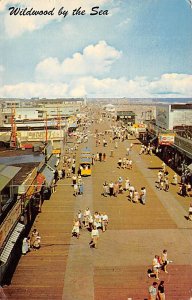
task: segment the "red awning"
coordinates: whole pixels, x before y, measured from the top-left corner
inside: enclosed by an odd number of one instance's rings
[[[37,179],[36,177],[37,187],[37,191],[39,192],[40,191],[42,186],[45,181],[45,176],[42,174],[38,174]]]

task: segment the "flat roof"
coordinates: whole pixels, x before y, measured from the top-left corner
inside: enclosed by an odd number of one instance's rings
[[[17,175],[21,169],[21,167],[11,166],[9,166],[3,165],[1,163],[0,168],[0,192],[12,179],[16,178]]]
[[[20,166],[21,168],[20,170],[14,178],[14,183],[15,185],[19,185],[23,183],[27,177],[33,170],[35,168],[39,166],[39,163],[28,163],[24,164],[21,165],[19,163],[18,165],[16,164],[15,166]]]
[[[192,103],[186,103],[184,104],[171,104],[171,109],[192,109]]]
[[[43,160],[44,156],[43,154],[39,152],[35,152],[31,149],[21,150],[22,149],[14,150],[2,148],[0,150],[0,164],[11,165],[29,163],[39,163]]]

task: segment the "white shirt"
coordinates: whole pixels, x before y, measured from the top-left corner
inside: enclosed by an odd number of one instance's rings
[[[99,233],[98,229],[93,229],[91,233],[91,237],[98,236],[99,238]]]
[[[104,221],[108,221],[108,216],[106,214],[102,216],[102,220]]]

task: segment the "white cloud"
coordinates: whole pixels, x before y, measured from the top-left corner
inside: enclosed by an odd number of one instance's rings
[[[150,83],[149,87],[151,92],[155,94],[159,94],[163,95],[165,94],[170,95],[168,94],[173,95],[179,94],[178,95],[183,96],[187,95],[189,98],[192,94],[192,75],[184,74],[170,73],[172,74],[164,74],[158,79]]]
[[[95,77],[89,76],[74,79],[68,83],[56,83],[52,84],[44,83],[38,83],[30,82],[4,86],[0,88],[0,93],[2,97],[24,97],[22,98],[41,97],[53,98],[60,97],[82,97],[86,95],[89,97],[136,97],[146,98],[163,97],[191,97],[192,93],[192,75],[182,74],[163,74],[161,78],[150,81],[143,77],[138,77],[132,80],[129,80],[125,78],[118,78],[118,79],[107,77],[109,78],[99,79]]]
[[[68,10],[68,14],[67,19],[72,13],[73,9],[81,7],[85,10],[88,15],[91,11],[92,6],[98,6],[102,9],[108,8],[109,9],[114,7],[114,4],[112,0],[97,0],[96,4],[94,0],[65,0],[65,2],[62,0],[46,0],[42,1],[36,0],[30,0],[30,2],[27,0],[2,0],[0,3],[0,11],[4,18],[5,31],[8,37],[13,38],[17,37],[21,35],[25,32],[29,32],[40,29],[46,25],[50,22],[54,20],[61,21],[64,17],[62,15],[58,16],[58,12],[60,8],[64,7],[64,10]],[[8,8],[16,6],[15,7],[32,9],[39,11],[43,10],[43,11],[47,10],[49,11],[55,8],[54,15],[50,16],[24,16],[14,15],[10,16]]]
[[[74,54],[72,58],[66,58],[60,63],[57,58],[47,58],[40,62],[36,67],[35,73],[37,81],[43,81],[52,82],[63,81],[68,76],[74,76],[97,75],[102,75],[110,71],[110,69],[113,63],[120,58],[121,52],[110,46],[104,41],[100,41],[95,45],[90,45],[84,48],[83,52],[81,53],[78,52]]]
[[[59,96],[61,97],[65,97],[67,93],[68,89],[68,85],[66,84],[59,84],[61,83],[55,84],[48,84],[29,82],[23,83],[21,83],[13,85],[6,85],[0,88],[0,91],[1,97],[10,97],[25,98],[40,97],[44,97],[48,98],[52,97],[55,98]]]
[[[127,18],[125,19],[117,25],[117,27],[122,28],[126,26],[127,28],[127,25],[131,22],[131,18]]]

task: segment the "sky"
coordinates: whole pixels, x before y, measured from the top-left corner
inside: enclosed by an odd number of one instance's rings
[[[192,97],[192,6],[188,0],[44,0],[0,0],[0,98],[9,97],[26,98],[37,97],[42,98],[89,97],[98,97],[171,98]],[[52,11],[52,15],[9,15],[15,9],[30,11],[40,11],[45,14]],[[72,15],[73,10],[80,7],[85,11],[85,15]],[[94,15],[90,15],[94,6],[100,7],[95,12],[101,12]],[[68,15],[58,13],[68,11]]]

